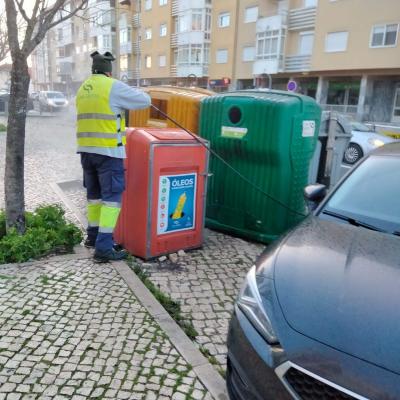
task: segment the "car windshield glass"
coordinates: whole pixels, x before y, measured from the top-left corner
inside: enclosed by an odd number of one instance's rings
[[[59,98],[64,99],[64,97],[62,93],[56,92],[48,92],[47,94],[47,98]]]
[[[322,211],[332,215],[337,214],[338,216],[347,217],[363,224],[372,226],[378,229],[393,233],[400,230],[400,181],[399,177],[400,163],[400,157],[384,156],[370,156],[350,175],[336,191],[326,204]]]
[[[351,125],[352,125],[352,129],[354,130],[366,132],[371,132],[373,131],[372,128],[369,127],[361,123],[357,122],[352,122]]]

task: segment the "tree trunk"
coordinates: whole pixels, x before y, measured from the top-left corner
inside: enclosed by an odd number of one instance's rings
[[[19,54],[13,58],[13,62],[11,72],[11,88],[9,101],[6,152],[5,179],[5,200],[6,222],[7,230],[13,227],[16,228],[18,233],[23,234],[25,230],[25,220],[24,213],[25,209],[24,194],[24,162],[25,132],[27,101],[30,79],[26,57],[18,51]]]

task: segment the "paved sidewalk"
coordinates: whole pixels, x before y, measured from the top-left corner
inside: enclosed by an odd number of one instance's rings
[[[192,368],[177,350],[160,327],[136,298],[114,266],[110,264],[98,265],[85,258],[69,259],[65,258],[30,264],[0,266],[0,399],[70,399],[75,400],[91,398],[104,399],[149,399],[168,400],[212,399]]]
[[[215,359],[221,369],[225,371],[227,349],[226,344],[227,333],[234,302],[239,292],[246,274],[265,246],[206,229],[204,247],[200,249],[191,251],[173,261],[168,259],[164,261],[144,262],[139,259],[135,259],[149,275],[150,280],[162,291],[181,303],[182,313],[187,319],[191,319],[194,326],[199,334],[196,340],[198,345],[209,352]],[[67,198],[82,216],[85,212],[85,196],[80,180],[61,185]]]

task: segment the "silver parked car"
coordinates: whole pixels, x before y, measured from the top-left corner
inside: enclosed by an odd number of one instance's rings
[[[389,137],[380,134],[376,132],[371,128],[361,123],[353,121],[351,122],[352,130],[352,137],[348,146],[344,154],[343,161],[344,163],[352,165],[359,161],[362,157],[370,152],[375,149],[382,146],[387,143],[393,142],[395,140]]]
[[[65,109],[68,105],[68,101],[65,96],[62,92],[54,91],[40,91],[36,99],[34,99],[34,105],[36,110],[37,108],[40,112],[43,111],[57,111]]]

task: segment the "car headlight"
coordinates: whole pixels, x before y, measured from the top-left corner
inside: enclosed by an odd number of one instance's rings
[[[375,138],[369,138],[368,141],[368,143],[376,148],[379,147],[383,146],[385,144],[382,140]]]
[[[273,280],[264,277],[256,275],[256,268],[254,265],[248,273],[245,281],[238,298],[237,304],[260,334],[271,344],[278,343],[278,341],[270,320],[265,309],[272,311],[272,290]],[[263,292],[269,293],[268,298],[262,299],[258,288],[258,284],[263,287]],[[268,284],[268,288],[264,286]]]

